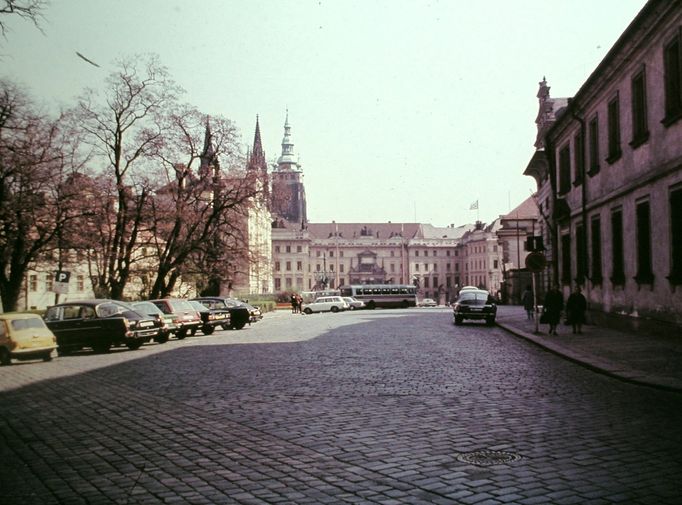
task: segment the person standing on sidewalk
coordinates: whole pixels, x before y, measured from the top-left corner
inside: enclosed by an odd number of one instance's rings
[[[587,307],[587,302],[585,297],[581,292],[580,286],[576,286],[574,292],[568,297],[566,305],[567,318],[568,322],[572,325],[573,333],[582,334],[582,326],[585,321],[585,314]]]
[[[557,335],[556,328],[560,321],[561,315],[564,305],[563,295],[556,284],[546,294],[543,307],[544,314],[546,321],[549,325],[549,334]]]
[[[526,311],[528,320],[534,320],[534,298],[533,293],[531,289],[531,286],[527,286],[522,296],[522,302],[523,306]]]

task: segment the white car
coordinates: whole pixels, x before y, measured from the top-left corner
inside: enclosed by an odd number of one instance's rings
[[[363,309],[367,306],[366,305],[363,301],[355,299],[356,298],[350,297],[343,297],[344,300],[348,303],[350,310],[354,310]]]
[[[423,307],[435,307],[438,305],[436,301],[430,298],[424,298],[420,304],[419,305]]]
[[[302,306],[302,311],[306,314],[311,314],[315,312],[336,312],[348,310],[350,307],[346,301],[340,296],[328,296],[316,298],[316,300],[310,303],[304,303]]]

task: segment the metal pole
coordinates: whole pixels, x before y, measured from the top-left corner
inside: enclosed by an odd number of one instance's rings
[[[533,310],[534,312],[534,318],[535,328],[534,333],[537,334],[539,333],[539,319],[537,298],[536,283],[536,273],[532,271],[531,277],[532,281],[532,285],[534,304]]]

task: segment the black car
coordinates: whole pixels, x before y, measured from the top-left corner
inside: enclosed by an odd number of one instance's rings
[[[479,289],[468,289],[461,291],[458,298],[453,307],[454,324],[459,325],[466,319],[471,320],[484,320],[489,325],[494,324],[497,310],[497,306],[494,299],[488,291]]]
[[[48,327],[56,336],[59,354],[65,354],[88,347],[99,353],[107,352],[112,346],[124,345],[133,350],[156,337],[161,329],[161,322],[137,311],[124,302],[106,299],[92,299],[61,303],[48,308],[45,315],[45,321]]]
[[[215,308],[211,308],[196,300],[189,300],[190,303],[200,315],[202,320],[201,331],[206,335],[211,335],[217,326],[225,328],[230,326],[231,316],[229,309]]]
[[[192,300],[197,301],[211,309],[219,309],[228,310],[230,313],[230,323],[221,326],[225,329],[242,329],[245,325],[251,321],[251,314],[248,308],[241,305],[235,304],[233,299],[224,297],[211,297],[208,296],[195,298]]]

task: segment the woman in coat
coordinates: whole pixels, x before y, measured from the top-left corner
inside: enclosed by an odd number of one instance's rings
[[[557,286],[553,286],[547,293],[545,297],[543,309],[544,313],[544,318],[547,324],[549,324],[549,334],[557,335],[556,328],[560,321],[562,311],[564,306],[563,295]]]
[[[585,314],[587,307],[586,297],[581,292],[581,288],[577,285],[574,291],[568,298],[566,305],[567,317],[569,324],[571,324],[573,329],[573,333],[582,333],[582,325],[585,321]]]

